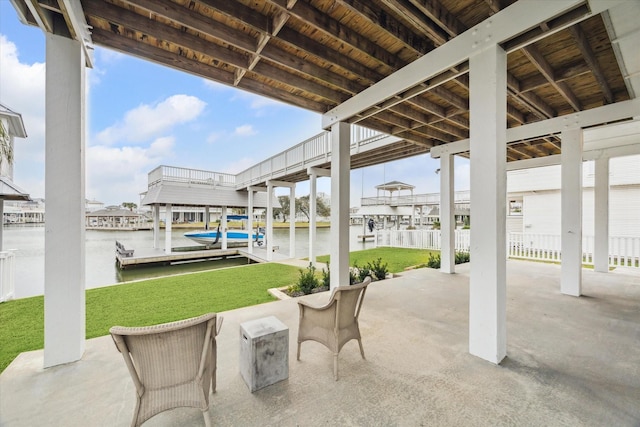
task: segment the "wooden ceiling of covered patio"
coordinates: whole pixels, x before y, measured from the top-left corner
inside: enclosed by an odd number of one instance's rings
[[[324,113],[516,2],[512,0],[382,0],[373,2],[353,0],[86,0],[80,2],[94,43],[319,113]],[[602,14],[589,17],[589,4],[585,1],[565,13],[526,31],[501,45],[508,53],[508,85],[507,126],[514,127],[630,99]],[[351,118],[353,122],[403,139],[380,152],[354,158],[352,167],[361,167],[428,152],[430,147],[469,138],[469,64],[463,62]],[[13,0],[29,23],[45,22],[62,33],[68,20],[64,0]],[[509,161],[552,155],[560,152],[561,141],[555,134],[509,144],[507,154]]]

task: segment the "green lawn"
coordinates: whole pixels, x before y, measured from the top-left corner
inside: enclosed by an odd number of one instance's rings
[[[392,248],[383,247],[350,252],[350,266],[354,265],[363,266],[370,262],[374,261],[381,257],[383,263],[388,263],[389,272],[393,273],[402,272],[405,268],[426,263],[431,253],[439,253],[439,251],[434,251],[422,249]],[[317,256],[317,261],[326,263],[329,259],[329,255]]]
[[[246,266],[143,281],[87,290],[86,295],[86,337],[90,338],[107,335],[110,327],[115,325],[128,326],[141,326],[167,322],[196,316],[209,312],[220,312],[271,301],[275,299],[266,290],[270,288],[286,286],[295,282],[299,274],[296,267],[272,263]],[[0,373],[19,353],[44,348],[44,298],[40,296],[10,301],[0,304]]]
[[[141,326],[162,323],[196,316],[209,312],[220,312],[275,300],[266,289],[287,286],[296,282],[299,276],[299,268],[272,263],[246,266],[143,281],[87,290],[86,295],[86,338],[92,338],[107,335],[110,327],[115,325],[128,326]],[[11,301],[0,304],[0,373],[19,353],[43,348],[44,338],[44,298],[40,296]],[[425,250],[390,248],[376,248],[350,253],[350,264],[364,265],[379,258],[388,263],[389,271],[393,273],[402,271],[407,267],[426,263],[431,251]],[[318,262],[326,262],[330,257],[325,255],[318,257]]]

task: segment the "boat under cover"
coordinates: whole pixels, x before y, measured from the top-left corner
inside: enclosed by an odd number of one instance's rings
[[[190,232],[184,233],[184,236],[198,243],[206,245],[212,245],[221,241],[223,232],[220,231],[220,225],[218,225],[217,230],[192,231]],[[227,242],[247,242],[248,236],[248,230],[228,230],[226,233]],[[260,246],[264,240],[264,233],[259,230],[252,233],[252,241],[256,242]],[[244,215],[227,215],[227,221],[236,220],[245,220],[249,218]]]

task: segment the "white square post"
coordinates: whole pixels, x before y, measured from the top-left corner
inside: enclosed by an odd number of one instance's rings
[[[500,363],[506,355],[506,101],[506,54],[501,47],[494,45],[470,58],[470,171],[471,175],[470,202],[472,212],[470,257],[472,261],[470,276],[469,349],[470,353],[493,363]]]
[[[448,153],[441,156],[440,161],[440,218],[441,240],[441,264],[440,271],[444,273],[455,273],[455,231],[454,208],[454,156]]]
[[[267,254],[267,260],[271,261],[273,257],[273,208],[274,186],[269,182],[267,182],[267,205],[265,223],[266,221],[266,238],[267,242],[266,246]]]
[[[248,232],[248,240],[247,244],[248,244],[247,250],[249,254],[253,254],[253,221],[254,199],[254,193],[253,189],[249,186],[248,191],[247,224]],[[256,231],[256,235],[258,235],[258,231]]]
[[[582,272],[582,177],[583,131],[579,127],[562,131],[561,136],[562,143],[561,148],[561,292],[568,295],[581,296]]]
[[[222,206],[221,221],[221,227],[220,229],[222,234],[221,239],[221,248],[222,250],[226,250],[228,246],[227,232],[228,232],[227,210],[227,206]]]
[[[170,255],[172,248],[172,204],[166,204],[165,209],[165,253]]]
[[[316,262],[316,254],[315,247],[317,230],[316,232],[317,222],[317,175],[312,172],[310,176],[309,213],[310,217],[309,230],[309,260],[311,265],[315,266]]]
[[[290,188],[290,214],[289,212],[290,218],[290,257],[295,259],[295,236],[296,214],[296,204],[295,187],[297,186],[293,182]]]
[[[604,156],[595,160],[594,210],[594,270],[600,272],[609,272],[609,157]]]
[[[332,244],[330,250],[330,265],[331,273],[330,286],[332,290],[341,285],[349,285],[349,213],[350,191],[350,139],[351,128],[349,124],[344,122],[340,122],[331,126],[331,226],[330,235]]]
[[[85,55],[80,43],[70,39],[46,33],[46,112],[45,195],[47,203],[45,230],[44,368],[79,360],[83,354],[85,346],[85,126]]]
[[[160,235],[160,205],[154,203],[153,208],[153,249],[160,249],[159,239]]]

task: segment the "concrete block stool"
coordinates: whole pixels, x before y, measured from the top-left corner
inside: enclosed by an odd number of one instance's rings
[[[288,378],[289,370],[289,330],[280,320],[273,316],[245,322],[240,324],[240,372],[251,392],[255,391]]]

